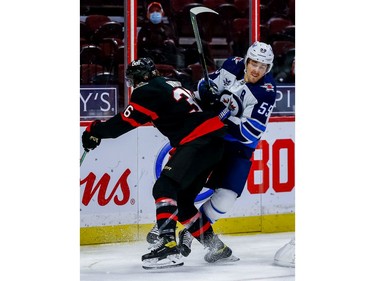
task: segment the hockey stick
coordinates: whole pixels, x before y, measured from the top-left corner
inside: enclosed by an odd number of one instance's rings
[[[86,154],[89,152],[86,150],[85,149],[80,159],[80,166],[81,166],[86,156]]]
[[[193,29],[195,38],[197,43],[198,51],[200,59],[201,65],[203,69],[204,78],[207,84],[209,83],[209,80],[207,67],[203,51],[203,48],[201,38],[199,32],[198,24],[197,21],[196,16],[199,14],[207,12],[209,13],[213,13],[218,15],[219,14],[215,11],[206,7],[200,6],[202,7],[197,7],[190,9],[190,16]]]

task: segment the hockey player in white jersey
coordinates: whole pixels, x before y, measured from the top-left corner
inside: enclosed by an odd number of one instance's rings
[[[250,158],[266,128],[274,106],[276,97],[276,85],[271,73],[274,57],[271,46],[261,42],[256,42],[248,49],[245,59],[234,57],[227,59],[223,64],[221,68],[209,76],[217,89],[213,96],[202,79],[198,86],[199,100],[205,100],[215,99],[210,103],[215,103],[216,95],[220,95],[220,101],[225,104],[230,103],[231,115],[224,121],[228,126],[229,133],[226,137],[226,153],[220,165],[211,175],[206,186],[215,189],[213,196],[201,206],[201,210],[209,219],[213,223],[231,209],[234,203],[243,191],[251,166]]]
[[[210,80],[208,84],[203,78],[198,84],[198,90],[195,94],[197,99],[200,100],[203,108],[213,108],[217,111],[228,126],[228,135],[225,137],[226,141],[225,154],[218,167],[213,171],[208,180],[206,186],[215,190],[212,197],[201,206],[200,211],[212,224],[224,215],[230,211],[236,200],[241,195],[247,180],[251,165],[250,159],[262,135],[265,131],[275,103],[276,95],[276,85],[271,73],[274,56],[271,46],[261,42],[255,42],[248,49],[245,58],[235,57],[228,58],[218,70],[209,75]],[[189,222],[183,222],[185,229],[179,233],[179,247],[182,255],[189,256],[191,249],[192,237],[189,231]],[[209,248],[204,260],[209,262],[229,258],[231,251],[223,255],[223,249],[216,247]],[[148,236],[148,241],[151,242],[152,230]],[[158,232],[153,229],[154,234]]]
[[[222,110],[217,102],[218,98],[225,106],[229,105],[230,115],[225,121],[228,126],[228,132],[224,156],[219,165],[211,174],[206,186],[215,189],[212,197],[201,206],[200,211],[205,216],[213,223],[230,211],[236,200],[241,195],[246,183],[251,166],[250,159],[262,135],[265,131],[275,103],[276,95],[276,87],[275,82],[270,72],[273,65],[274,54],[270,45],[260,42],[255,42],[249,48],[244,59],[237,57],[228,58],[217,71],[209,75],[211,86],[202,79],[198,85],[197,99],[218,107],[217,111]],[[190,253],[191,241],[185,238],[185,244],[182,238],[179,243],[183,254]],[[180,234],[180,238],[188,236],[187,231],[183,230]],[[214,92],[209,88],[214,87]]]

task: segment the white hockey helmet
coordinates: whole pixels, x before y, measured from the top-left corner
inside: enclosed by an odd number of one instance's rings
[[[247,64],[248,60],[249,59],[269,65],[268,66],[266,73],[270,72],[272,68],[273,64],[274,56],[271,46],[267,44],[262,42],[256,41],[248,48],[245,59],[245,63]]]

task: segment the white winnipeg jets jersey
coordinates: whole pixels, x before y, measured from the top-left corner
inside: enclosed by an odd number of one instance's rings
[[[243,58],[235,57],[229,57],[223,64],[221,68],[209,75],[210,79],[214,81],[218,87],[220,94],[226,89],[235,95],[241,100],[243,107],[243,112],[241,117],[230,116],[225,122],[228,126],[229,135],[227,136],[227,140],[234,141],[238,141],[247,146],[255,149],[261,137],[265,130],[275,104],[276,94],[276,85],[271,73],[267,74],[256,83],[246,83],[244,80],[244,74],[245,66]]]

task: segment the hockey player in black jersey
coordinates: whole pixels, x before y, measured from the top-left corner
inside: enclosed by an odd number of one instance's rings
[[[178,81],[172,81],[160,76],[152,60],[147,58],[141,58],[130,63],[126,71],[126,81],[129,87],[135,87],[129,103],[125,110],[105,122],[95,121],[90,124],[82,134],[82,143],[85,150],[95,149],[100,143],[101,139],[116,138],[150,121],[164,135],[168,138],[174,151],[153,187],[153,195],[156,206],[156,220],[159,231],[159,240],[149,254],[142,255],[143,266],[145,269],[170,267],[184,265],[176,242],[175,233],[177,220],[184,221],[190,221],[193,217],[195,223],[191,225],[191,229],[200,237],[200,242],[205,245],[212,244],[213,239],[217,239],[207,218],[202,217],[200,213],[194,205],[194,200],[202,188],[211,170],[220,160],[223,154],[224,146],[223,137],[227,129],[214,111],[203,111],[194,99],[192,93],[181,86]]]
[[[219,111],[224,107],[230,108],[230,115],[224,121],[228,126],[228,133],[225,137],[225,149],[223,158],[215,168],[205,186],[214,189],[214,195],[199,208],[202,216],[213,223],[226,214],[232,207],[244,189],[251,166],[251,157],[266,128],[274,106],[276,97],[276,85],[271,73],[274,56],[271,46],[262,42],[254,42],[248,49],[245,58],[235,57],[228,58],[218,70],[209,75],[210,81],[208,86],[203,78],[198,85],[196,96],[204,110],[211,108]],[[193,237],[197,238],[196,232],[192,231],[188,222],[183,222],[186,228],[179,233],[179,246],[183,255],[186,256],[190,254]],[[215,248],[210,248],[204,258],[208,262],[214,262],[225,259],[229,254],[218,254]],[[148,242],[152,242],[151,237],[154,230],[150,230]]]

